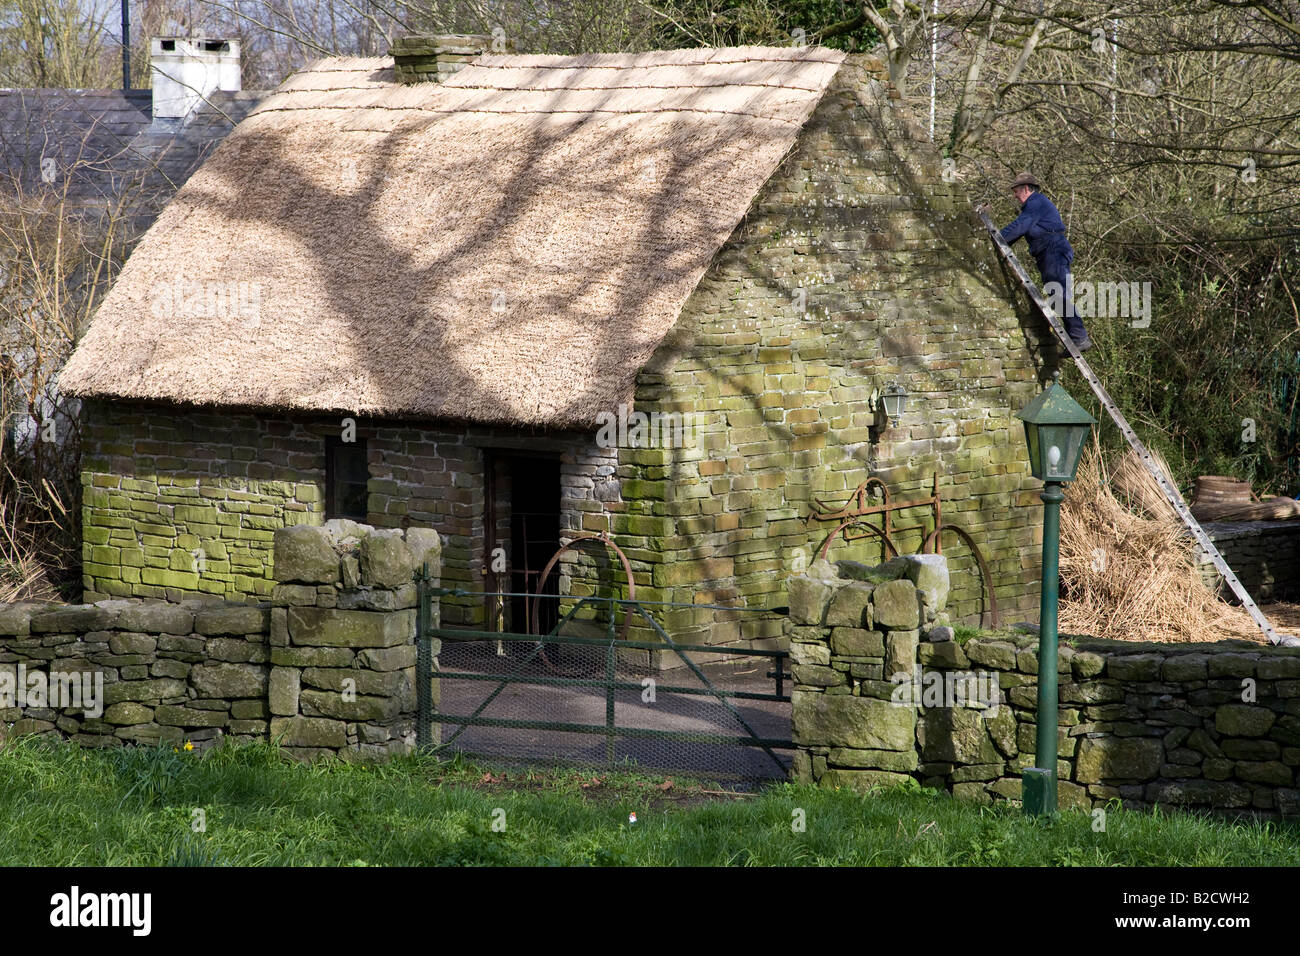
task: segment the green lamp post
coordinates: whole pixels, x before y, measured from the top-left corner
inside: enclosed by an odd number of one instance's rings
[[[1038,668],[1037,734],[1035,766],[1022,771],[1022,800],[1025,814],[1036,816],[1053,814],[1057,807],[1058,701],[1057,669],[1058,651],[1057,619],[1059,575],[1059,508],[1064,496],[1061,486],[1075,478],[1084,441],[1097,421],[1055,381],[1018,413],[1025,425],[1032,475],[1045,483],[1041,496],[1044,508]]]

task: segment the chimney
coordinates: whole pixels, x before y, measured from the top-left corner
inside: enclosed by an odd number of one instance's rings
[[[151,40],[151,65],[153,116],[155,122],[160,120],[184,124],[197,112],[213,93],[220,91],[239,91],[241,87],[240,64],[240,44],[238,40],[200,37],[156,37]]]
[[[480,55],[491,52],[503,53],[510,52],[512,45],[502,34],[494,35],[410,35],[397,38],[389,50],[394,59],[397,79],[405,84],[425,81],[438,82],[444,81]]]

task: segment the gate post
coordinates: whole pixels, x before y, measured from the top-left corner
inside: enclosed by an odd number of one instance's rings
[[[437,621],[431,590],[417,587],[417,569],[427,565],[432,580],[440,568],[440,540],[433,529],[379,530],[339,518],[320,527],[299,525],[276,531],[274,573],[277,582],[272,593],[268,706],[271,736],[296,756],[310,758],[326,752],[380,758],[410,751],[416,743],[419,699],[434,699],[433,683],[417,681],[417,660],[423,632],[417,626],[417,611],[422,611],[426,625]]]
[[[436,659],[442,643],[430,633],[440,626],[440,605],[434,598],[433,591],[439,580],[437,569],[426,559],[417,577],[416,682],[416,748],[422,751],[440,743],[441,725],[434,722],[434,711],[438,701],[438,682],[434,675],[436,668]]]

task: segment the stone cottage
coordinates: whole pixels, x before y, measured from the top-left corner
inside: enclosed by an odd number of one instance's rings
[[[1036,497],[1016,413],[1035,392],[1037,329],[1016,314],[957,185],[946,182],[935,148],[899,104],[880,61],[821,48],[698,49],[630,55],[528,56],[489,53],[473,37],[400,42],[390,58],[326,59],[291,77],[243,121],[172,201],[129,260],[61,380],[84,400],[85,586],[88,601],[113,594],[178,598],[197,592],[258,598],[271,590],[272,532],[285,525],[352,517],[380,527],[433,526],[444,536],[443,583],[473,591],[534,589],[538,571],[563,540],[605,531],[629,556],[640,598],[769,607],[784,605],[785,576],[812,558],[829,528],[808,518],[817,501],[839,506],[871,474],[902,498],[926,495],[937,472],[946,518],[966,528],[987,554],[1003,608],[1034,603]],[[559,586],[569,595],[623,587],[621,566],[599,547],[567,552]],[[780,632],[689,609],[666,618],[680,632],[724,642]],[[950,607],[958,618],[977,616],[983,602],[977,575],[957,573]],[[496,611],[476,597],[451,598],[442,605],[446,624],[477,623]],[[900,422],[886,422],[873,395],[897,382],[910,396]],[[521,630],[523,609],[505,606],[505,624]],[[970,565],[969,551],[951,549],[955,569]],[[834,544],[833,559],[868,545]]]

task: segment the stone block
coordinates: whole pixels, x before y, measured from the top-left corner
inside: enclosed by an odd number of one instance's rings
[[[817,781],[820,786],[835,789],[848,789],[864,793],[874,788],[887,788],[906,784],[913,779],[906,774],[871,770],[827,769]]]
[[[1164,761],[1163,746],[1160,740],[1151,738],[1086,737],[1080,742],[1075,770],[1075,781],[1082,784],[1099,783],[1105,780],[1124,780],[1145,781],[1157,776]]]
[[[282,583],[289,582],[312,584],[331,584],[340,580],[339,555],[331,544],[329,533],[326,529],[307,525],[293,525],[276,531],[274,536],[273,565],[275,580]]]
[[[206,663],[197,665],[191,670],[190,681],[200,696],[226,699],[263,697],[267,692],[268,666],[258,664]]]
[[[153,719],[153,708],[133,702],[120,702],[107,707],[102,715],[102,719],[109,724],[118,725],[130,725],[147,723]]]
[[[875,586],[866,582],[850,582],[835,590],[829,604],[825,620],[827,626],[836,627],[865,628],[869,629],[872,625],[870,606],[871,599]]]
[[[897,772],[908,772],[915,771],[919,764],[918,757],[915,751],[862,750],[845,748],[832,748],[827,758],[829,766],[856,769],[873,769]]]
[[[950,590],[950,579],[946,557],[941,554],[915,554],[906,556],[908,563],[906,574],[918,590],[926,594],[928,607],[937,614],[945,609]]]
[[[1221,735],[1239,737],[1258,737],[1266,735],[1277,719],[1274,713],[1262,707],[1243,704],[1224,704],[1217,708],[1215,715],[1215,731]]]
[[[30,632],[30,622],[33,611],[43,606],[29,603],[16,603],[7,605],[0,604],[0,636],[27,636]]]
[[[414,568],[413,555],[403,539],[401,530],[373,530],[361,540],[358,554],[362,584],[371,587],[392,589],[412,583]]]
[[[834,592],[832,585],[826,580],[808,575],[796,575],[789,578],[787,587],[791,621],[796,625],[821,625],[824,621],[827,606]]]
[[[387,671],[403,669],[415,666],[417,648],[413,643],[389,648],[374,648],[361,651],[357,656],[357,661],[360,666],[378,671]],[[437,649],[433,650],[433,656],[437,655]]]
[[[30,632],[34,634],[41,633],[81,633],[106,630],[116,625],[119,612],[94,605],[75,605],[71,606],[57,606],[33,612],[30,618]]]
[[[1009,643],[998,641],[987,641],[975,639],[968,642],[964,647],[967,656],[972,663],[981,665],[990,669],[1012,671],[1016,670],[1016,648]]]
[[[1162,678],[1168,682],[1198,681],[1207,679],[1208,673],[1208,656],[1200,654],[1178,654],[1167,657],[1162,666]]]
[[[830,648],[823,644],[796,643],[790,647],[790,663],[804,665],[808,664],[829,666],[831,662],[831,653]]]
[[[359,695],[392,696],[400,695],[404,687],[410,684],[409,676],[402,671],[372,671],[331,668],[306,668],[301,673],[302,683],[313,688],[341,692],[348,689]]]
[[[884,635],[877,631],[870,631],[859,628],[849,628],[841,627],[832,629],[830,636],[830,645],[833,654],[838,657],[872,657],[883,658],[885,652]]]
[[[187,688],[185,682],[177,679],[169,678],[158,678],[145,680],[125,681],[118,681],[106,684],[104,688],[104,702],[106,706],[125,701],[150,701],[185,697]]]
[[[155,652],[157,645],[157,638],[146,634],[126,632],[113,632],[109,638],[109,645],[113,655],[151,655]]]
[[[346,724],[342,721],[318,717],[285,717],[271,719],[270,732],[273,738],[278,740],[282,746],[291,747],[324,748],[338,749],[347,746]]]
[[[1143,681],[1156,681],[1160,679],[1165,658],[1157,654],[1133,654],[1129,655],[1117,655],[1110,658],[1108,676],[1118,680]]]
[[[921,621],[921,606],[919,593],[910,580],[901,579],[887,582],[876,587],[872,596],[872,610],[876,624],[884,628],[904,630],[914,630],[919,628]]]
[[[960,782],[952,784],[952,791],[953,799],[959,802],[980,805],[989,805],[993,802],[993,798],[984,782]]]
[[[204,609],[195,614],[194,628],[195,632],[204,635],[242,635],[267,632],[270,613],[267,608],[247,605],[235,605]]]
[[[1235,768],[1235,775],[1238,779],[1249,782],[1276,786],[1289,787],[1296,782],[1293,770],[1280,761],[1238,761]]]
[[[117,626],[125,630],[158,634],[186,635],[192,633],[194,615],[191,609],[167,602],[145,602],[125,607],[119,612]]]
[[[401,710],[400,702],[394,698],[357,695],[354,700],[344,700],[340,693],[318,690],[303,689],[300,693],[300,706],[304,716],[330,717],[353,721],[375,721],[390,720],[398,716]]]
[[[846,695],[802,694],[793,710],[793,741],[799,745],[839,747],[867,750],[884,750],[905,751],[914,749],[916,711],[910,707],[898,706],[884,700]]]
[[[161,725],[190,728],[224,727],[230,718],[227,712],[215,710],[203,710],[177,705],[161,705],[155,709],[154,721]]]
[[[286,648],[272,647],[270,657],[272,665],[291,667],[307,667],[311,666],[328,667],[349,667],[353,665],[355,658],[353,651],[348,648],[318,647]]]
[[[1162,780],[1147,785],[1144,792],[1145,799],[1150,803],[1194,806],[1199,805],[1220,808],[1239,808],[1248,806],[1251,801],[1251,791],[1244,784],[1206,780],[1192,780],[1166,781]]]
[[[299,698],[301,687],[301,672],[298,668],[273,667],[270,672],[268,686],[268,709],[273,716],[295,716],[299,710]]]
[[[982,711],[963,707],[928,709],[922,719],[922,757],[927,761],[939,761],[966,764],[1001,764],[1001,758],[989,735],[989,729]]]
[[[232,702],[230,708],[230,713],[233,718],[241,720],[258,719],[264,719],[269,716],[269,709],[266,701],[245,699]]]
[[[970,666],[970,661],[962,647],[954,642],[944,642],[942,643],[921,645],[918,649],[918,659],[922,665],[945,669],[966,668]]]
[[[311,608],[289,608],[287,621],[291,641],[298,646],[390,647],[414,641],[415,632],[415,612],[409,609],[395,612],[385,612]]]
[[[919,631],[893,630],[886,635],[885,672],[892,681],[897,674],[914,675],[917,666],[916,660],[919,637]]]

